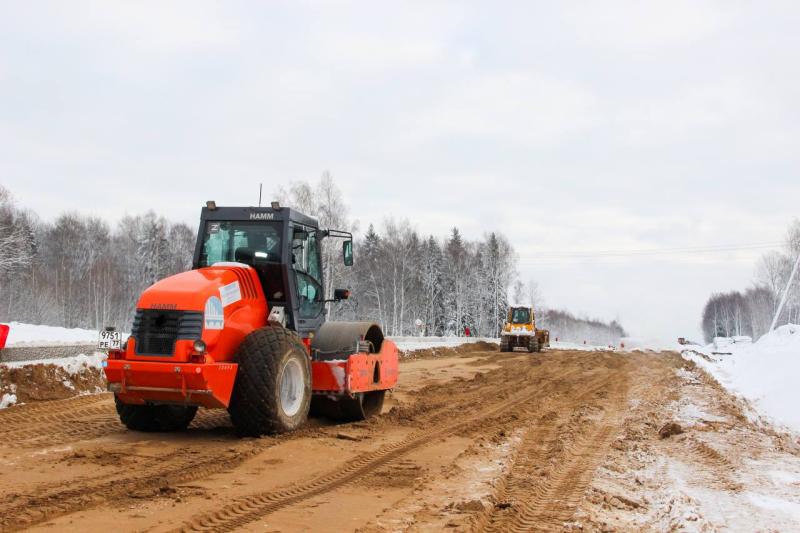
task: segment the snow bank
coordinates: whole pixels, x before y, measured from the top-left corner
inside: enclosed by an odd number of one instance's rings
[[[9,407],[17,403],[53,400],[68,398],[77,395],[104,392],[106,384],[102,367],[107,355],[100,353],[89,355],[82,354],[72,357],[0,363],[0,410]]]
[[[717,380],[730,391],[747,399],[759,413],[796,432],[800,432],[800,410],[796,409],[800,401],[800,387],[797,380],[800,375],[800,326],[789,324],[778,328],[774,331],[765,335],[755,343],[732,343],[727,348],[731,355],[713,354],[713,345],[703,348],[697,347],[683,351],[683,356],[693,361],[713,375]]]
[[[477,337],[432,337],[386,337],[396,343],[400,351],[406,351],[421,350],[431,348],[454,348],[469,343],[484,342],[499,345],[499,338]],[[559,350],[605,351],[611,349],[606,346],[585,345],[581,343],[577,343],[561,341],[556,342],[551,340],[549,349]]]
[[[499,344],[499,339],[494,338],[476,337],[437,337],[433,336],[427,337],[398,337],[387,337],[395,343],[400,351],[409,351],[426,349],[431,348],[454,347],[469,343],[480,342],[485,342]]]
[[[555,341],[551,340],[549,349],[558,350],[568,350],[591,351],[608,351],[612,349],[607,346],[599,346],[579,343],[564,341]]]
[[[621,338],[621,344],[624,345],[623,351],[647,351],[656,352],[669,351],[680,352],[686,348],[686,346],[681,345],[675,340],[670,340],[649,338],[627,337]]]
[[[16,322],[8,323],[10,330],[6,346],[40,346],[74,344],[89,344],[96,343],[98,339],[98,332],[94,330],[36,325]]]
[[[9,393],[4,393],[0,399],[0,409],[4,409],[13,405],[17,402],[17,395]]]
[[[93,369],[100,370],[107,356],[102,353],[98,352],[91,355],[81,354],[71,357],[20,361],[16,362],[0,363],[0,366],[7,368],[20,368],[32,365],[44,365],[51,366],[62,369],[71,376],[75,376],[88,370]]]

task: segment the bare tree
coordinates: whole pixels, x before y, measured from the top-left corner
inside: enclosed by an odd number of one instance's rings
[[[153,212],[124,217],[113,227],[102,220],[73,213],[62,214],[52,223],[42,223],[33,214],[16,209],[7,190],[0,188],[0,237],[6,245],[0,247],[0,318],[63,326],[100,328],[109,324],[124,329],[130,328],[140,293],[155,281],[190,268],[196,233],[186,224],[174,224]],[[356,243],[355,268],[344,268],[341,259],[341,241],[324,239],[322,251],[324,291],[330,295],[335,287],[350,288],[354,294],[347,302],[330,306],[329,318],[352,320],[378,320],[388,334],[403,335],[419,332],[415,323],[422,321],[424,334],[450,334],[462,336],[468,327],[473,335],[495,336],[504,320],[512,287],[515,302],[542,306],[538,287],[532,280],[526,285],[516,279],[517,256],[511,243],[499,232],[489,232],[481,239],[467,240],[456,227],[446,238],[422,238],[409,221],[387,219],[378,232],[372,225]],[[325,171],[316,183],[297,182],[276,191],[277,200],[318,219],[321,227],[357,232],[358,224],[350,218],[348,207],[331,174]],[[562,312],[551,312],[556,328],[561,328],[563,337],[608,336],[619,334],[621,327],[578,318]]]

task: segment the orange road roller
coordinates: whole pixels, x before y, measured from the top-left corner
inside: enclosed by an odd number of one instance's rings
[[[290,431],[302,426],[311,411],[346,422],[363,419],[380,412],[386,391],[396,386],[399,368],[397,348],[374,322],[326,322],[326,304],[348,298],[348,290],[336,289],[331,299],[325,299],[321,255],[323,239],[342,239],[342,260],[347,267],[353,265],[353,240],[349,232],[320,229],[317,220],[275,202],[269,207],[218,207],[211,201],[202,210],[192,270],[168,277],[147,288],[138,300],[130,338],[116,346],[111,332],[105,374],[121,420],[129,429],[141,431],[172,431],[187,428],[199,407],[227,409],[238,434],[252,436]]]

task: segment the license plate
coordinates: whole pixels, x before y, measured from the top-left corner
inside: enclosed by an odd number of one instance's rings
[[[99,335],[98,349],[103,350],[120,350],[122,345],[121,332],[115,331],[101,331]]]

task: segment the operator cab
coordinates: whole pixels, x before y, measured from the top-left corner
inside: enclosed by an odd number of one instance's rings
[[[522,307],[518,308],[512,308],[511,313],[511,324],[528,324],[531,322],[530,315],[530,309]]]
[[[347,239],[343,246],[344,263],[352,266],[352,234],[336,230],[320,230],[317,220],[292,209],[280,207],[274,202],[272,207],[218,207],[210,202],[202,209],[200,226],[193,261],[193,269],[228,263],[239,263],[251,266],[257,271],[269,308],[283,307],[286,315],[286,326],[301,334],[316,331],[325,320],[325,300],[321,258],[322,239],[329,236]],[[338,297],[347,291],[337,291]]]

